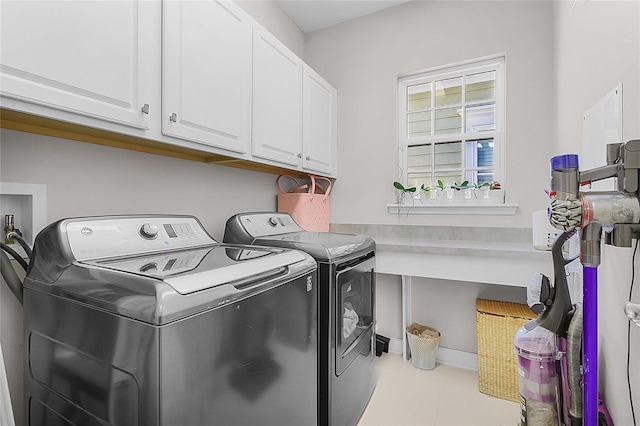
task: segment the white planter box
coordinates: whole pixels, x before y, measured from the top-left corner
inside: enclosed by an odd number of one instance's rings
[[[432,193],[417,192],[413,194],[404,194],[402,201],[387,205],[388,214],[407,215],[449,215],[453,214],[460,215],[514,215],[518,208],[518,203],[505,203],[505,190],[491,190],[484,194],[481,189],[475,193],[466,193],[462,190],[453,192],[450,199],[445,191],[436,190],[434,199]]]
[[[402,206],[435,205],[455,205],[459,206],[470,205],[493,205],[504,204],[505,200],[505,194],[504,190],[491,190],[469,189],[467,190],[454,190],[448,194],[447,191],[435,190],[431,190],[429,194],[421,191],[413,197],[406,197]]]

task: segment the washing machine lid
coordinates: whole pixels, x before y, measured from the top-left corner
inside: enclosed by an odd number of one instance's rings
[[[299,252],[250,247],[224,245],[216,242],[206,231],[197,218],[190,216],[108,216],[64,219],[47,227],[37,238],[36,249],[46,243],[48,263],[44,262],[41,250],[35,250],[35,261],[41,271],[53,276],[58,268],[66,263],[89,268],[102,268],[112,271],[160,280],[169,285],[181,294],[187,294],[224,284],[231,283],[257,276],[303,261],[306,256]]]
[[[305,260],[304,254],[298,251],[286,250],[270,250],[266,248],[247,247],[221,244],[217,244],[210,246],[193,249],[161,252],[138,256],[113,259],[83,261],[82,264],[161,280],[183,295],[226,284],[232,284],[260,277],[282,273],[282,269]]]
[[[155,324],[163,324],[236,301],[311,273],[316,270],[316,261],[306,253],[278,248],[245,246],[219,243],[209,236],[196,218],[191,216],[110,216],[100,217],[63,219],[48,226],[36,237],[30,268],[24,283],[24,289],[48,293],[132,318]]]

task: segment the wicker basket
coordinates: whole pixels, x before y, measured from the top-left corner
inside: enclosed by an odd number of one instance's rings
[[[476,321],[478,364],[478,379],[479,391],[486,394],[511,401],[519,402],[519,396],[517,366],[517,356],[514,351],[514,338],[518,329],[535,317],[527,305],[514,303],[481,299],[476,299]]]

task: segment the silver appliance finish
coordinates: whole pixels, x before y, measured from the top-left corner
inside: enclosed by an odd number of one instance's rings
[[[36,238],[33,257],[24,285],[25,420],[28,425],[316,425],[317,306],[316,263],[309,255],[291,250],[220,244],[213,240],[194,216],[112,216],[60,220],[48,226]]]
[[[319,386],[318,423],[322,425],[346,426],[355,425],[366,407],[375,387],[375,242],[369,236],[336,233],[304,231],[288,213],[261,212],[238,214],[227,220],[223,242],[276,247],[294,248],[311,254],[318,263],[319,319],[319,342],[318,380]],[[352,329],[347,327],[348,316],[356,311],[358,320]]]

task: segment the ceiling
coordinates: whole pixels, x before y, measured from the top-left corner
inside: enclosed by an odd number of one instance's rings
[[[304,33],[307,33],[332,26],[410,1],[411,0],[343,0],[339,1],[333,0],[275,0],[279,6],[297,25]]]

